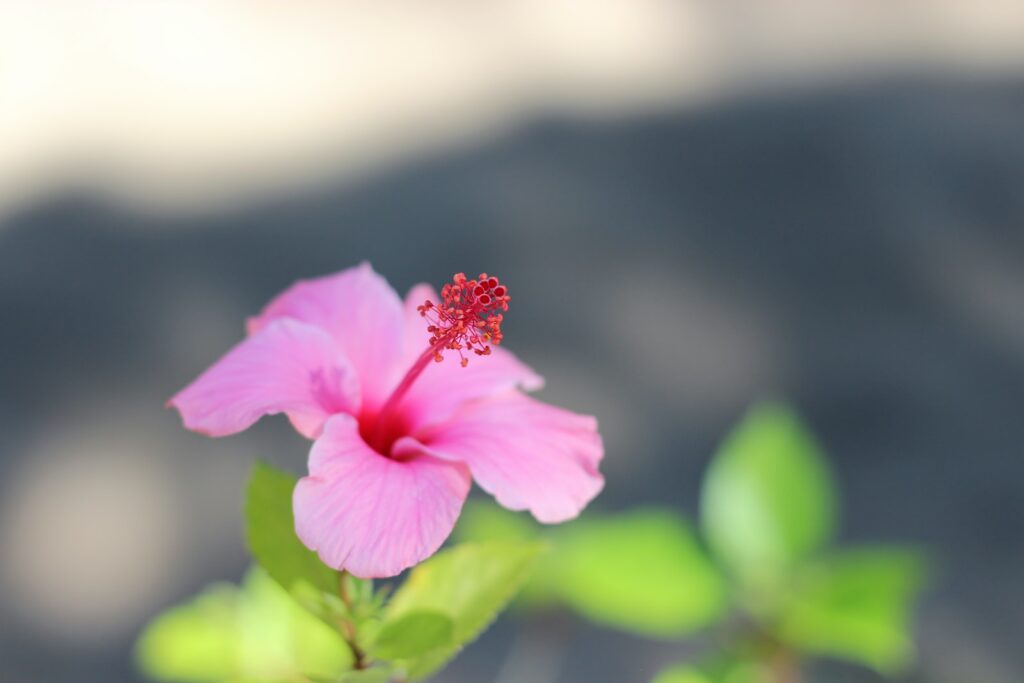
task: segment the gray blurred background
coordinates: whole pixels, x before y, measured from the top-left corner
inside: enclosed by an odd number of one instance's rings
[[[753,400],[774,395],[792,399],[830,451],[844,501],[843,540],[923,543],[939,558],[938,578],[917,620],[921,665],[910,681],[1008,683],[1024,680],[1024,561],[1021,445],[1024,431],[1024,10],[1019,2],[788,3],[728,2],[443,2],[419,8],[353,3],[212,2],[181,7],[150,1],[122,5],[85,1],[0,4],[0,683],[137,681],[129,648],[146,619],[215,579],[238,579],[246,564],[239,505],[249,462],[259,456],[301,472],[308,444],[275,418],[233,439],[211,440],[184,431],[163,402],[241,337],[244,318],[289,283],[368,260],[401,291],[422,280],[439,285],[457,270],[496,272],[513,291],[506,344],[549,379],[543,398],[599,416],[607,446],[607,489],[594,505],[609,512],[652,502],[695,513],[700,475],[717,441]],[[641,682],[688,651],[573,622],[551,669],[559,682]],[[438,679],[452,683],[538,683],[515,669],[516,624],[504,619]],[[825,666],[814,681],[876,681],[862,670]]]

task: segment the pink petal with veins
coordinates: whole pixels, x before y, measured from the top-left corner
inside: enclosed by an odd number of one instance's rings
[[[372,407],[381,404],[394,385],[400,372],[403,338],[403,306],[398,295],[383,278],[375,272],[368,263],[347,269],[336,274],[297,282],[272,300],[259,315],[249,320],[249,331],[257,331],[274,320],[286,317],[302,321],[321,328],[329,333],[352,364],[359,378],[364,404]]]
[[[308,438],[316,437],[329,416],[339,412],[358,412],[360,403],[359,388],[353,368],[330,335],[318,328],[294,320],[282,319],[273,322],[237,345],[193,382],[170,400],[168,404],[178,409],[187,428],[212,436],[225,436],[243,431],[265,415],[286,413],[298,431]]]
[[[468,466],[475,481],[504,507],[514,510],[528,510],[542,523],[555,523],[574,518],[603,487],[603,478],[597,470],[604,453],[595,419],[548,405],[514,391],[500,396],[467,404],[447,422],[397,441],[391,452],[400,458],[406,452],[425,452],[442,459],[464,463]]]
[[[393,576],[435,553],[452,530],[470,488],[470,476],[465,466],[409,451],[407,461],[385,458],[368,447],[359,434],[357,420],[347,415],[338,415],[329,420],[322,435],[311,449],[308,476],[299,481],[293,497],[297,534],[306,546],[316,551],[325,564],[363,578],[375,578]]]

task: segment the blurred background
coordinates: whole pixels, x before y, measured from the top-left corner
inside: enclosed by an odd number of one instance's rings
[[[654,502],[694,514],[700,477],[717,442],[754,399],[779,395],[791,399],[829,450],[844,500],[843,539],[922,543],[939,558],[938,578],[918,617],[919,682],[1011,683],[1024,679],[1024,500],[1021,495],[1024,379],[1024,8],[1020,0],[444,0],[429,3],[363,2],[8,0],[0,3],[0,682],[137,682],[130,645],[147,618],[215,579],[237,580],[248,562],[241,538],[241,486],[256,456],[301,472],[308,444],[275,418],[234,439],[210,440],[185,431],[163,402],[241,337],[244,318],[291,282],[368,260],[401,291],[422,280],[439,284],[459,270],[496,272],[513,290],[506,344],[549,379],[544,399],[599,416],[607,446],[607,488],[594,507],[611,512]],[[687,650],[572,622],[557,681],[642,682]],[[441,675],[449,683],[508,680],[513,624],[506,618]],[[837,667],[814,680],[876,682],[873,673]]]

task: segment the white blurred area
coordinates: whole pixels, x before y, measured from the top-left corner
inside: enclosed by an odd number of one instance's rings
[[[190,579],[183,567],[193,567],[206,555],[225,554],[225,543],[239,543],[240,483],[245,480],[248,464],[243,452],[232,452],[233,457],[211,458],[173,452],[172,424],[132,405],[133,397],[122,395],[64,412],[61,426],[38,433],[0,488],[0,612],[9,611],[19,629],[77,647],[101,648],[133,634],[146,619]]]
[[[913,69],[991,73],[1024,66],[1024,2],[1013,0],[447,0],[426,3],[317,0],[278,2],[267,0],[1,0],[0,9],[0,212],[69,186],[169,207],[203,206],[212,201],[235,200],[326,179],[360,175],[432,149],[473,142],[537,113],[555,111],[596,117],[698,102],[751,89]]]
[[[176,562],[184,550],[176,509],[178,497],[168,483],[173,483],[172,472],[138,441],[127,448],[114,448],[102,429],[45,437],[23,461],[14,478],[18,482],[0,507],[0,535],[5,551],[0,559],[0,582],[11,606],[29,625],[57,638],[86,644],[101,643],[130,629],[138,618],[138,603],[151,604],[171,581]]]

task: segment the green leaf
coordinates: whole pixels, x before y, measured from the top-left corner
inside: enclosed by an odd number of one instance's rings
[[[257,462],[254,466],[246,492],[245,514],[247,542],[252,554],[269,575],[287,590],[294,591],[300,582],[308,582],[317,592],[336,593],[339,579],[338,573],[322,563],[314,552],[306,548],[296,536],[292,506],[292,495],[296,482],[295,475],[280,471],[265,463]]]
[[[800,574],[794,591],[775,629],[779,638],[809,653],[834,656],[865,664],[884,674],[900,673],[913,660],[912,613],[916,599],[926,582],[926,562],[919,553],[905,549],[876,547],[841,551],[813,565]]]
[[[795,414],[784,406],[768,404],[754,408],[721,445],[711,464],[703,485],[701,505],[703,528],[714,552],[746,587],[761,591],[771,590],[800,561],[820,549],[833,533],[836,513],[836,501],[829,470],[819,446]]]
[[[540,526],[530,518],[527,513],[510,511],[493,503],[470,499],[464,506],[453,536],[461,542],[518,541],[533,541],[540,535]]]
[[[691,528],[682,517],[670,510],[642,509],[611,517],[582,519],[567,526],[556,535],[554,556],[560,568],[559,587],[563,599],[573,608],[594,621],[647,635],[676,636],[705,627],[724,614],[727,605],[726,584],[699,544]]]
[[[300,608],[280,587],[258,568],[250,571],[240,587],[227,584],[215,584],[190,601],[166,611],[147,626],[136,644],[136,659],[146,676],[157,680],[197,683],[277,683],[303,676],[315,679],[334,679],[352,667],[352,656],[348,647],[338,634]]]
[[[463,646],[477,637],[509,602],[528,575],[536,559],[546,546],[536,543],[491,542],[487,543],[467,543],[439,553],[414,569],[407,580],[398,590],[385,612],[384,628],[410,613],[432,611],[447,615],[453,624],[450,644],[418,657],[408,660],[405,665],[411,679],[423,678],[438,670]]]
[[[475,540],[491,539],[514,540],[545,538],[551,541],[552,551],[542,555],[517,599],[530,607],[564,604],[594,621],[647,635],[673,636],[691,632],[716,620],[726,609],[726,585],[683,518],[670,510],[642,509],[615,516],[598,517],[592,514],[547,532],[523,514],[510,512],[492,504],[474,503],[466,506],[456,532],[459,538]]]
[[[379,658],[387,660],[405,659],[422,655],[439,647],[451,644],[453,638],[454,626],[452,619],[444,613],[432,610],[418,610],[408,612],[384,624],[370,646],[370,653]]]
[[[191,602],[169,610],[158,617],[146,627],[136,645],[136,654],[140,667],[148,677],[160,680],[201,681],[222,681],[237,676],[240,668],[238,651],[239,641],[237,624],[238,600],[236,587],[228,585],[215,585],[210,587]]]
[[[510,511],[490,501],[469,500],[464,507],[452,537],[461,542],[491,542],[498,541],[521,542],[534,542],[550,537],[549,531],[533,520],[528,513]],[[515,597],[515,606],[527,609],[543,608],[561,604],[560,587],[561,562],[559,556],[557,543],[553,543],[549,551],[541,554],[536,560],[528,578]]]
[[[771,683],[776,680],[777,675],[773,677],[769,663],[753,660],[749,654],[732,653],[727,655],[719,655],[711,662],[698,666],[683,664],[675,665],[660,672],[650,683]]]
[[[653,679],[651,683],[716,683],[694,667],[686,665],[676,665],[662,671]]]

